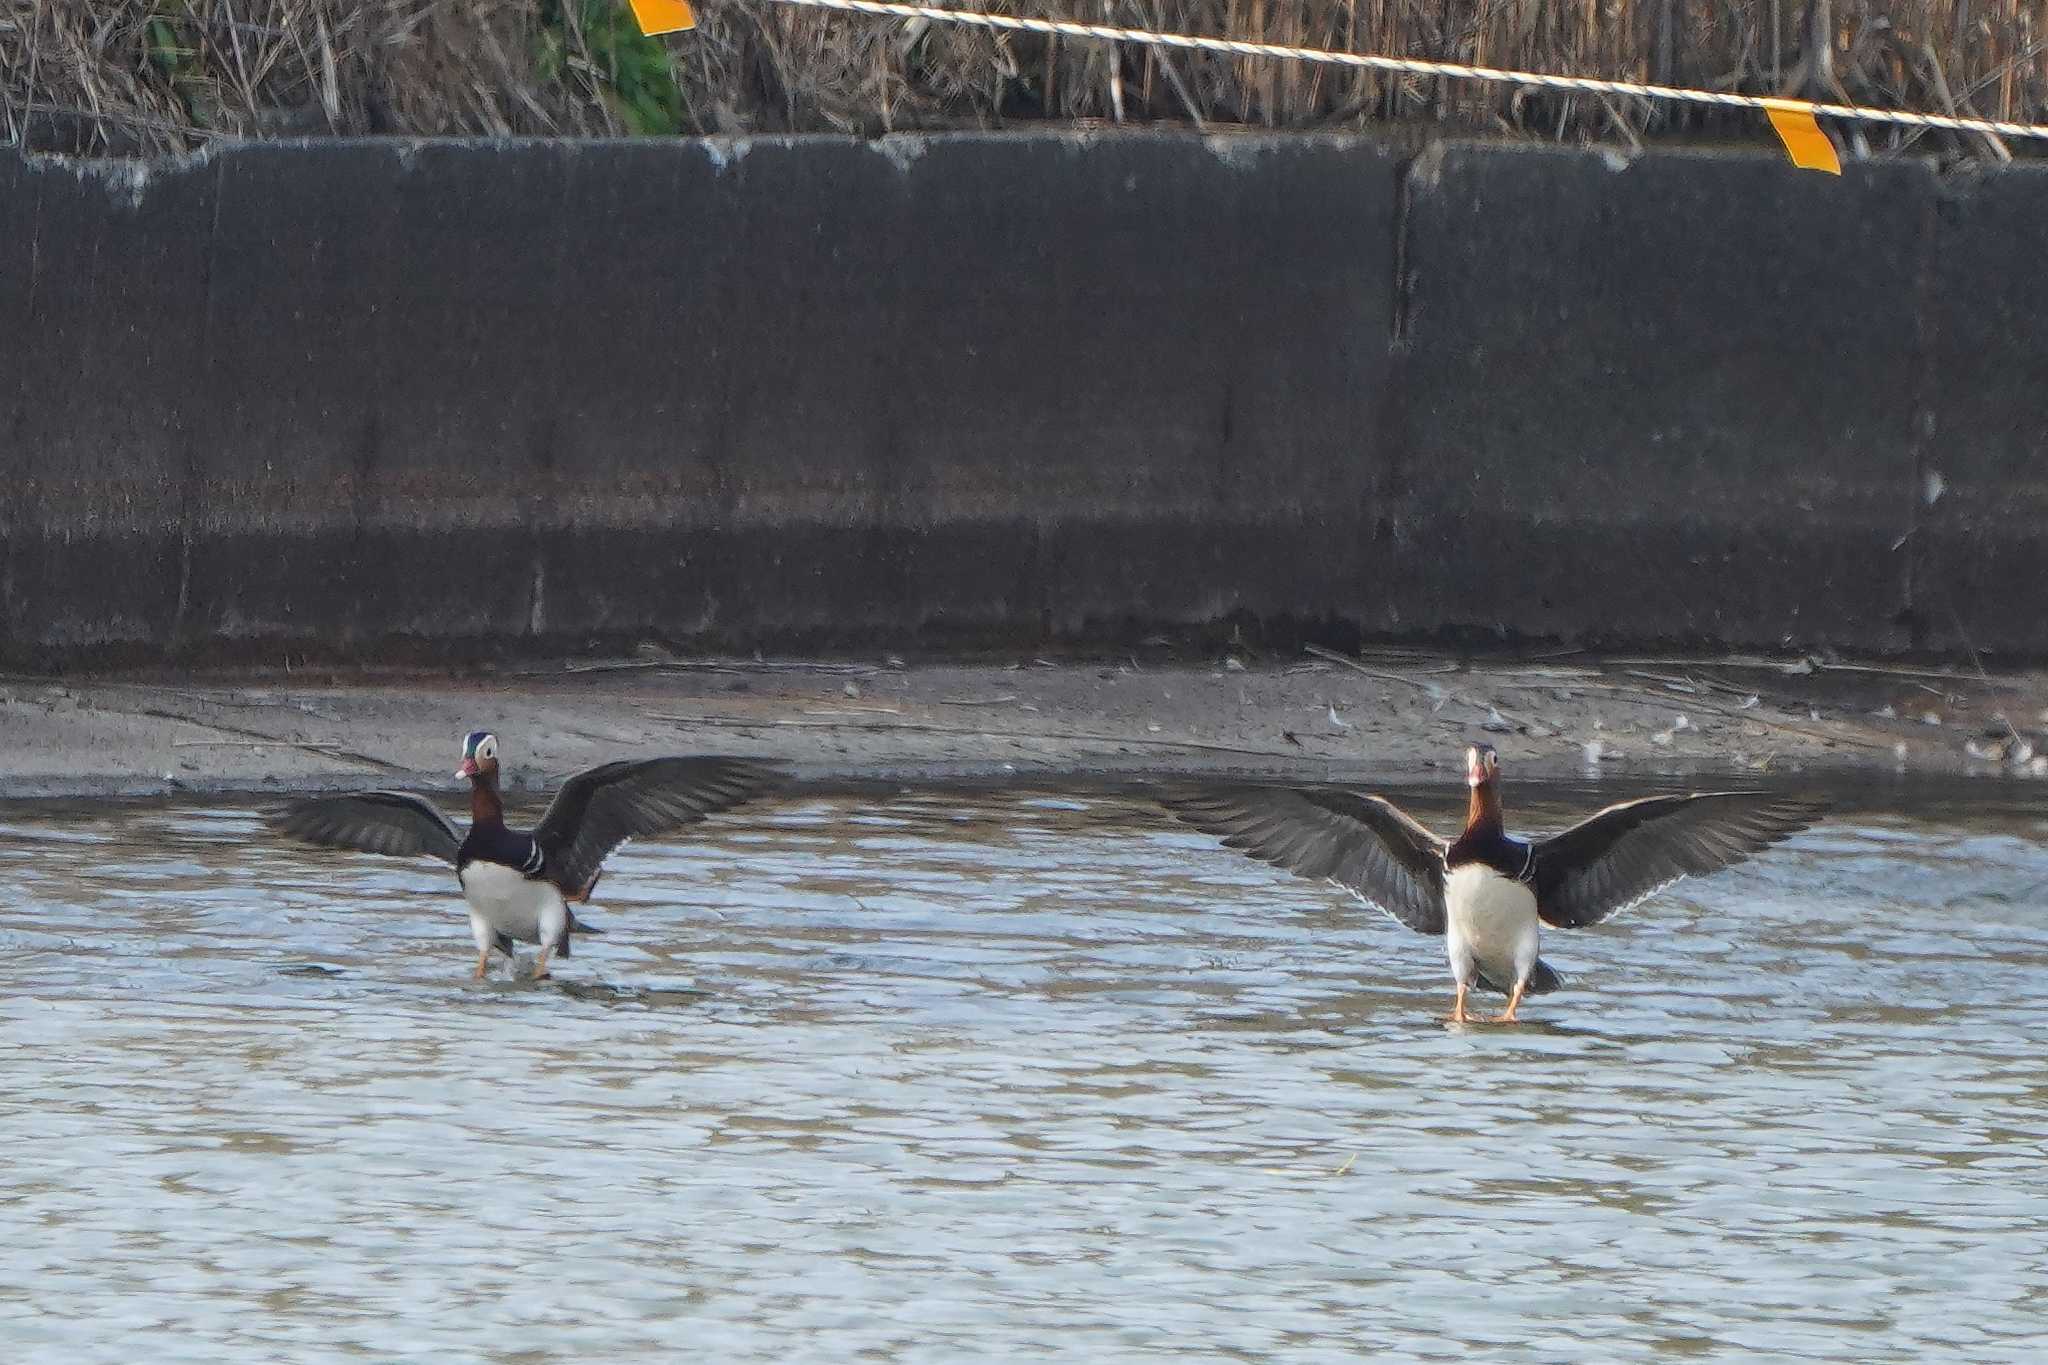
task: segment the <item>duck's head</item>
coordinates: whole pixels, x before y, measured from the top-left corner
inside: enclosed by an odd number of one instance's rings
[[[1488,744],[1475,744],[1467,748],[1467,785],[1475,788],[1494,780],[1498,773],[1498,758],[1495,750]]]
[[[495,776],[498,770],[498,742],[492,733],[478,729],[465,736],[461,761],[456,772],[456,777],[473,779],[483,776]]]

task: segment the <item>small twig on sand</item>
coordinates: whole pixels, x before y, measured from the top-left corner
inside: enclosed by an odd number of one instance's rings
[[[874,665],[811,661],[649,659],[586,662],[512,670],[510,677],[544,677],[568,674],[590,674],[655,671],[735,673],[806,673],[854,677],[868,677],[887,672],[902,671]]]
[[[201,747],[257,749],[286,747],[322,751],[336,751],[343,748],[342,741],[302,741],[280,740],[238,740],[223,739],[219,740],[172,740],[172,748],[194,748]]]
[[[1304,652],[1375,679],[1404,684],[1435,694],[1443,691],[1442,685],[1427,681],[1423,677],[1372,668],[1336,651],[1312,644],[1305,644]],[[1460,671],[1461,665],[1450,662],[1413,670],[1416,675],[1438,675]]]
[[[1608,666],[1625,669],[1630,666],[1673,667],[1707,667],[1764,670],[1793,675],[1826,672],[1854,673],[1881,676],[1956,681],[1979,681],[1979,675],[1965,671],[1905,666],[1820,661],[1812,659],[1776,660],[1755,656],[1730,655],[1719,657],[1614,657],[1603,660]]]
[[[648,718],[686,725],[741,729],[770,728],[798,728],[946,734],[972,738],[1057,743],[1086,742],[1202,750],[1268,758],[1287,757],[1276,750],[1256,749],[1188,739],[1072,731],[1055,733],[999,731],[924,722],[835,721],[785,718],[758,720],[734,717],[713,717],[647,712]]]
[[[170,721],[216,731],[270,747],[291,748],[358,763],[388,773],[409,775],[411,771],[403,766],[351,749],[334,745],[265,736],[260,731],[203,720],[162,708],[146,707],[130,711],[111,707],[95,706],[114,714],[129,714]]]
[[[1628,676],[1659,683],[1675,694],[1695,696],[1703,689],[1741,697],[1756,695],[1756,689],[1743,687],[1702,675],[1676,676],[1635,669],[1628,669],[1623,672]]]
[[[1978,677],[1987,686],[1992,686],[1992,680],[1982,664],[1981,657],[1970,638],[1959,613],[1944,584],[1941,591],[1955,630]],[[2010,719],[2001,714],[1998,718],[2003,722],[2010,738],[2017,744],[2022,738]]]
[[[595,663],[569,663],[558,666],[516,669],[511,671],[511,677],[543,677],[564,674],[588,674],[648,671],[674,668],[678,666],[674,660],[621,660]]]
[[[1989,675],[1981,671],[1972,673],[1948,670],[1857,664],[1830,663],[1823,666],[1826,671],[1859,673],[1903,678],[1994,683]]]
[[[1815,669],[1813,661],[1803,658],[1791,660],[1773,659],[1761,656],[1731,654],[1713,657],[1693,656],[1620,656],[1604,658],[1600,662],[1612,667],[1643,666],[1680,667],[1704,666],[1745,669],[1757,669],[1801,675]]]
[[[1476,679],[1533,679],[1547,680],[1544,685],[1568,684],[1577,679],[1596,679],[1604,676],[1598,669],[1574,666],[1558,667],[1539,666],[1493,669],[1474,668],[1470,674]]]

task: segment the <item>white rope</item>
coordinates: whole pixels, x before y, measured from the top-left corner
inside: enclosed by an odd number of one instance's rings
[[[1990,134],[2007,137],[2048,139],[2048,125],[2022,123],[1750,95],[1575,76],[1556,75],[1408,58],[1401,58],[986,13],[883,0],[767,0],[772,3],[1174,49],[1193,50],[1604,95],[1614,95],[1734,108],[1800,112],[1840,119]]]

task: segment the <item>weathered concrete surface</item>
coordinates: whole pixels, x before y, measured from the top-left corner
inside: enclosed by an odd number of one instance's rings
[[[15,195],[33,195],[36,214],[27,234],[0,244],[9,262],[0,272],[28,280],[18,366],[10,371],[19,407],[5,455],[6,496],[14,505],[6,552],[6,628],[9,642],[63,651],[102,644],[158,648],[168,645],[176,626],[189,518],[195,512],[193,415],[203,396],[208,241],[213,220],[213,176],[188,168],[163,173],[142,165],[37,162],[16,183]]]
[[[2021,653],[2048,650],[2048,612],[1976,605],[2039,593],[2034,503],[2001,501],[2048,452],[2036,353],[2040,172],[2005,172],[1954,190],[1917,164],[1856,167],[1838,181],[1760,157],[1437,148],[1416,161],[1359,138],[960,136],[860,141],[256,144],[139,168],[0,158],[1,654],[20,663],[419,656],[637,641],[901,648],[1145,636],[1163,626],[1343,640],[1378,635],[1831,646],[1880,652],[1953,643],[1946,592],[1978,642]],[[1937,467],[1951,491],[1929,507],[1921,491]]]
[[[1928,641],[1952,648],[1967,641],[1981,648],[2039,654],[2048,643],[2048,412],[2048,167],[2035,164],[1957,181],[1939,208],[1940,246],[1932,258],[1929,309],[1930,364],[1921,463],[1916,608]]]
[[[1403,435],[1415,513],[1395,597],[1414,623],[1618,641],[1851,641],[1865,650],[1906,647],[1907,557],[1894,548],[1910,526],[1917,268],[1927,257],[1935,178],[1922,164],[1852,165],[1841,179],[1793,172],[1769,158],[1668,154],[1634,160],[1559,150],[1440,148],[1411,168]],[[1426,548],[1448,542],[1482,544],[1484,551],[1433,564]]]
[[[561,628],[855,641],[913,633],[933,639],[1074,633],[1131,619],[1193,620],[1241,609],[1260,616],[1326,610],[1358,581],[1356,510],[1370,474],[1359,457],[1384,380],[1384,279],[1332,224],[1386,234],[1392,216],[1393,160],[1343,142],[1275,140],[1224,157],[1178,141],[961,138],[859,149],[810,141],[756,142],[719,164],[663,157],[686,184],[667,191],[649,167],[649,203],[623,205],[604,221],[665,224],[627,263],[578,259],[564,297],[641,299],[658,326],[596,312],[571,322],[559,380],[569,408],[558,428],[562,499],[549,501],[563,551],[547,561],[546,625]],[[607,159],[584,158],[575,173],[584,206],[607,185],[636,184]],[[1224,541],[1252,551],[1232,566],[1213,562]],[[1296,544],[1285,556],[1258,553],[1278,535]]]

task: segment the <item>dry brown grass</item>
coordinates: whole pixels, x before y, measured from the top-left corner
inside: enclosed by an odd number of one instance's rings
[[[0,137],[42,149],[106,155],[184,150],[210,138],[345,134],[610,134],[665,126],[681,132],[850,131],[1009,126],[1047,120],[1302,128],[1414,125],[1555,139],[1628,140],[1648,134],[1761,136],[1752,117],[1206,55],[1176,54],[800,10],[753,0],[701,0],[699,31],[664,39],[651,58],[669,104],[635,116],[624,58],[584,21],[608,0],[397,0],[0,0]],[[2048,121],[2048,11],[2039,0],[1176,0],[994,0],[990,7],[1029,15],[1766,93],[1798,93],[2026,121]],[[1872,129],[1862,133],[1875,147],[1989,151],[1986,145]],[[1808,32],[1825,35],[1825,61],[1808,61]]]

